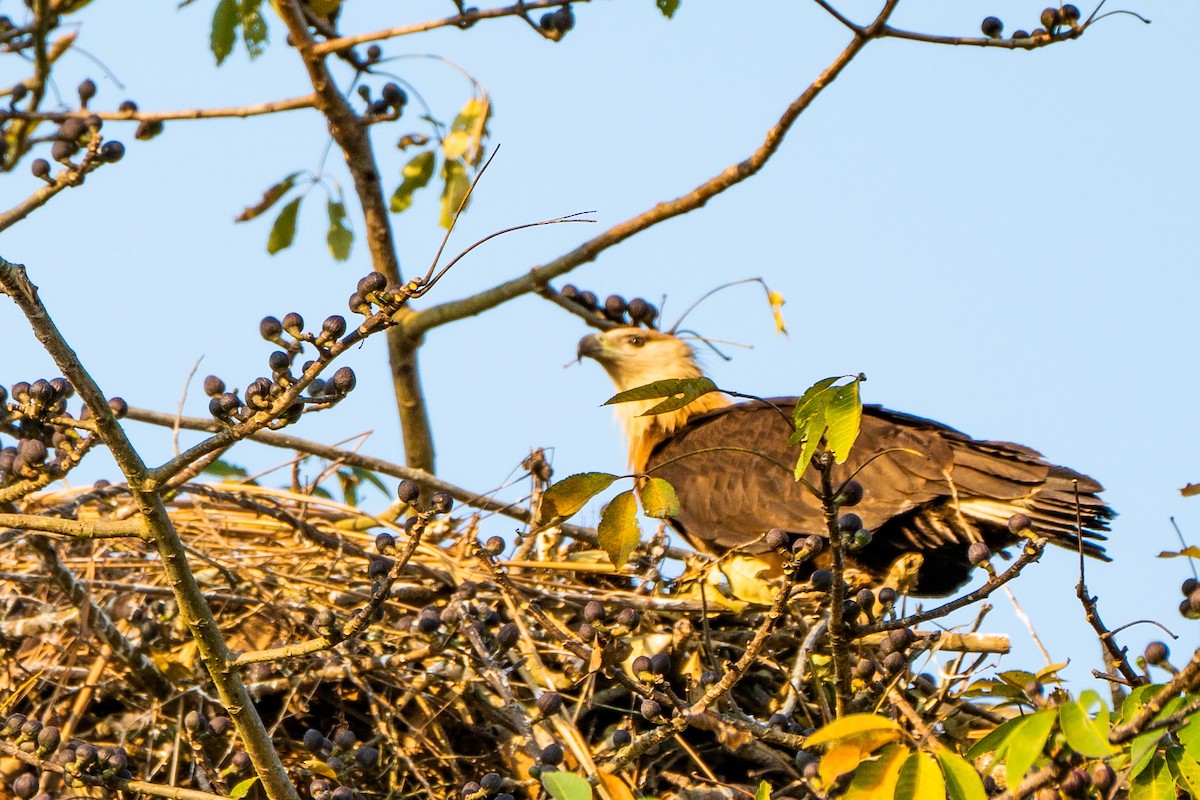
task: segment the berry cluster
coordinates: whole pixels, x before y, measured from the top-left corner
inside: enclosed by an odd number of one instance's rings
[[[577,628],[578,637],[588,644],[595,644],[605,649],[614,638],[628,635],[636,630],[640,622],[640,614],[635,608],[624,608],[610,620],[607,608],[598,601],[592,600],[583,605],[582,620]]]
[[[51,144],[51,158],[72,170],[86,168],[95,163],[115,163],[124,157],[126,147],[119,141],[103,141],[99,134],[104,122],[96,113],[85,117],[74,116],[64,119],[53,134],[41,140]],[[51,176],[51,163],[44,158],[36,158],[30,164],[31,173],[36,177],[53,184],[56,180]],[[81,111],[87,111],[88,102],[96,95],[96,84],[90,79],[80,83],[77,89]],[[18,104],[28,96],[28,88],[23,84],[16,84],[10,95],[10,108],[16,110]],[[81,150],[87,150],[81,162],[74,161]]]
[[[1200,582],[1194,578],[1189,578],[1183,582],[1181,589],[1184,599],[1180,604],[1179,609],[1182,616],[1188,619],[1200,619]]]
[[[1030,31],[1017,30],[1012,33],[1010,38],[1014,40],[1037,39],[1057,36],[1064,29],[1074,29],[1079,26],[1081,17],[1080,9],[1072,4],[1064,4],[1060,8],[1048,7],[1043,10],[1040,17],[1041,26]],[[981,23],[981,32],[988,38],[999,39],[1003,31],[1003,23],[998,17],[988,16]]]
[[[311,800],[352,800],[356,795],[351,785],[376,772],[380,761],[380,751],[370,744],[360,744],[354,731],[342,727],[334,733],[332,739],[327,738],[320,730],[310,728],[303,733],[302,744],[305,749],[337,776],[336,781],[339,785],[334,786],[334,779],[327,777],[319,777],[311,781],[308,787]]]
[[[94,440],[93,436],[81,437],[75,426],[75,419],[67,410],[67,402],[74,394],[74,389],[64,377],[40,379],[31,382],[15,382],[8,392],[0,385],[0,431],[16,439],[16,445],[0,449],[0,487],[23,480],[39,481],[43,484],[67,473],[81,458]],[[108,402],[115,416],[122,417],[129,409],[122,398],[114,398]],[[87,420],[91,415],[85,405],[80,415],[80,420]]]
[[[388,82],[381,87],[379,97],[373,99],[370,87],[363,85],[358,88],[358,93],[366,106],[366,114],[370,122],[387,121],[399,119],[408,101],[407,93],[395,82]]]
[[[365,316],[372,315],[377,307],[382,312],[393,312],[397,310],[420,289],[422,282],[418,279],[413,279],[405,287],[389,286],[386,278],[382,273],[372,272],[359,280],[355,291],[348,300],[349,309],[353,312]]]
[[[575,26],[575,18],[570,4],[568,3],[554,11],[543,14],[539,21],[539,27],[547,37],[555,41],[559,40]]]
[[[590,291],[580,290],[572,284],[565,284],[558,292],[561,298],[581,307],[603,321],[616,325],[642,326],[655,329],[655,321],[658,316],[658,308],[639,296],[627,302],[621,295],[609,295],[601,305],[596,294]]]
[[[21,713],[14,713],[0,724],[0,738],[7,739],[23,751],[43,760],[51,759],[62,768],[63,776],[68,785],[105,784],[115,781],[128,780],[133,778],[128,755],[123,747],[111,746],[98,747],[75,739],[60,747],[62,734],[57,725],[46,725]],[[39,781],[37,773],[31,771],[20,774],[9,783],[13,794],[19,800],[49,800],[50,794],[38,793]]]
[[[332,357],[329,348],[346,333],[347,325],[344,318],[336,315],[328,317],[317,334],[304,331],[304,319],[293,311],[280,319],[268,315],[260,323],[260,334],[266,340],[283,348],[270,354],[268,361],[271,377],[257,377],[246,386],[244,401],[235,391],[227,391],[225,381],[211,374],[204,379],[204,391],[210,397],[209,412],[218,419],[231,424],[245,420],[260,412],[274,413],[275,419],[269,427],[277,428],[298,421],[308,405],[318,408],[326,408],[340,401],[356,387],[356,378],[350,367],[339,368],[328,381],[315,377],[308,383],[306,396],[299,397],[283,409],[275,408],[279,399],[300,380],[292,370],[306,343],[318,349],[318,359],[305,361],[301,366],[301,373],[305,375],[316,364],[329,361]]]

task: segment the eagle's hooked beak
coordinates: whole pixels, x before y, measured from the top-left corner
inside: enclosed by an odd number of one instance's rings
[[[605,350],[603,342],[598,334],[592,334],[582,338],[578,343],[577,352],[577,357],[580,361],[585,357],[589,357],[599,361]]]

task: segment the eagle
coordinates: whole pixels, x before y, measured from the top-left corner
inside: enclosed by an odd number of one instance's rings
[[[1103,486],[1088,476],[1048,462],[1034,449],[1008,442],[978,440],[935,421],[864,404],[859,436],[845,462],[834,467],[835,487],[854,477],[865,491],[854,511],[872,534],[870,543],[850,555],[854,566],[876,582],[883,579],[897,560],[913,552],[922,557],[909,593],[922,596],[946,596],[968,582],[973,567],[967,552],[975,541],[1001,552],[1022,539],[1008,524],[1015,514],[1026,515],[1034,533],[1058,545],[1108,561],[1100,544],[1114,512],[1097,496]],[[785,467],[796,462],[797,448],[788,446],[795,397],[735,402],[726,395],[711,391],[674,412],[642,416],[657,400],[626,402],[615,406],[627,434],[630,466],[635,473],[666,479],[678,494],[679,512],[670,522],[696,550],[720,555],[735,549],[751,554],[768,552],[764,534],[775,527],[797,537],[826,532],[821,501]],[[604,367],[620,392],[666,379],[703,377],[693,347],[672,333],[637,327],[621,327],[583,337],[577,355],[593,359]],[[808,466],[807,484],[820,485],[815,466]]]

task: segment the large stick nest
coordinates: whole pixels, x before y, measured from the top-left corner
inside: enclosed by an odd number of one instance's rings
[[[630,676],[689,700],[740,656],[771,601],[775,583],[691,563],[680,580],[663,581],[648,560],[616,575],[600,551],[550,532],[527,539],[514,558],[487,563],[476,539],[477,517],[458,514],[431,523],[370,628],[361,636],[313,654],[249,664],[242,675],[296,785],[314,795],[343,783],[362,798],[450,797],[495,771],[481,792],[537,796],[537,770],[557,767],[591,775],[610,770],[597,789],[611,799],[715,790],[724,796],[767,777],[778,796],[800,796],[804,757],[796,761],[798,734],[830,716],[824,638],[808,635],[819,621],[822,595],[799,585],[757,661],[726,698],[654,747],[613,758],[629,738],[662,725],[645,717],[644,698],[629,690]],[[252,774],[177,609],[154,546],[136,539],[74,539],[0,530],[0,709],[59,726],[66,740],[126,748],[132,774],[143,781],[223,793]],[[258,651],[321,638],[319,613],[333,611],[339,624],[366,606],[380,568],[376,537],[386,531],[405,544],[404,528],[325,498],[241,485],[185,486],[170,504],[171,516],[231,650]],[[137,515],[123,489],[45,493],[25,500],[20,511],[93,521]],[[898,681],[881,673],[857,700],[870,711]],[[174,689],[156,692],[129,659],[144,656]],[[634,657],[657,655],[662,678],[630,671]],[[0,783],[27,766],[10,758],[0,763]],[[103,789],[81,787],[70,796],[106,796]],[[115,648],[103,632],[108,624],[124,640]],[[587,660],[566,646],[569,640],[592,652]],[[855,657],[877,660],[877,652],[862,646]],[[512,581],[509,587],[497,581],[497,568]]]

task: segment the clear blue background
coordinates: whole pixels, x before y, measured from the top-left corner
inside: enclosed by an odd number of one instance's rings
[[[1183,655],[1197,644],[1196,627],[1175,612],[1188,564],[1154,557],[1178,545],[1168,518],[1200,544],[1200,499],[1181,498],[1179,487],[1200,479],[1196,351],[1197,110],[1200,81],[1196,4],[1132,0],[1153,25],[1116,15],[1075,41],[1033,52],[948,47],[893,40],[872,43],[806,113],[762,174],[693,211],[614,248],[567,279],[598,293],[666,299],[668,321],[706,290],[728,280],[760,275],[786,296],[791,338],[776,338],[761,292],[748,286],[707,302],[688,321],[708,336],[753,345],[729,362],[706,358],[719,385],[761,395],[797,393],[824,375],[865,372],[865,400],[937,419],[977,436],[1019,441],[1101,480],[1118,512],[1107,565],[1090,564],[1088,578],[1110,626],[1153,617],[1182,635],[1173,650]],[[428,302],[456,299],[522,273],[663,199],[677,196],[751,152],[779,115],[848,41],[847,32],[811,3],[686,1],[670,23],[647,0],[576,5],[577,27],[560,44],[549,43],[512,17],[383,43],[391,69],[415,86],[447,123],[469,95],[468,83],[432,53],[468,69],[493,95],[492,142],[503,147],[451,242],[451,253],[502,227],[594,208],[598,224],[545,227],[494,240],[456,267]],[[185,409],[205,414],[198,378],[212,372],[241,387],[266,370],[258,319],[297,310],[312,323],[345,309],[345,299],[370,265],[360,240],[348,264],[334,264],[325,250],[323,193],[306,200],[296,247],[272,258],[264,254],[269,220],[235,226],[233,216],[289,171],[318,168],[327,136],[316,112],[300,111],[269,118],[173,123],[154,142],[134,142],[131,124],[108,123],[104,131],[128,146],[127,156],[0,237],[0,256],[27,264],[55,318],[104,388],[138,406],[173,411],[193,365],[202,358]],[[607,377],[592,363],[566,369],[585,326],[542,300],[530,296],[431,334],[421,357],[443,478],[483,493],[506,482],[532,446],[552,447],[556,474],[625,468],[624,444],[602,401],[612,393]],[[175,11],[170,3],[93,3],[81,17],[78,47],[103,62],[115,80],[79,53],[68,54],[57,73],[64,96],[86,75],[101,87],[93,107],[107,109],[132,96],[145,110],[240,105],[308,94],[310,87],[276,20],[269,53],[251,64],[240,50],[219,70],[207,48],[211,1]],[[1083,682],[1100,657],[1074,595],[1075,557],[1058,551],[1013,587],[1056,660],[1074,660],[1069,676]],[[338,410],[309,418],[291,432],[328,443],[371,430],[364,452],[401,461],[401,448],[380,339],[348,355],[361,387]],[[892,19],[898,27],[974,36],[984,15],[1000,15],[1008,30],[1036,28],[1040,7],[1025,3],[908,3]],[[57,375],[10,303],[0,303],[0,381]],[[423,272],[439,242],[435,188],[394,221],[406,275]],[[450,14],[449,2],[382,4],[351,0],[343,13],[343,30],[358,32]],[[413,114],[374,132],[389,189],[407,156],[391,146],[402,133],[429,131]],[[1037,667],[1041,659],[1001,596],[985,630],[1012,632],[1017,651],[1006,666]],[[0,204],[10,208],[40,184],[24,168],[0,182]],[[257,469],[286,461],[287,454],[243,447],[230,458]],[[138,429],[148,461],[170,456],[169,433]],[[116,476],[111,465],[93,456],[72,481]],[[1135,651],[1162,632],[1140,625],[1120,637]],[[877,6],[853,1],[841,9],[864,22]],[[9,58],[1,67],[6,85],[25,77]],[[345,180],[337,152],[328,158],[329,174]],[[512,522],[492,519],[485,528],[508,533]],[[13,1],[0,7],[20,20],[23,7]]]

